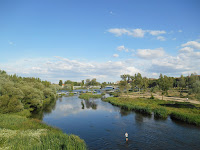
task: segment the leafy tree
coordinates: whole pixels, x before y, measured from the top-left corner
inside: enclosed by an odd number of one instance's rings
[[[168,91],[171,86],[172,88],[173,82],[172,78],[168,78],[165,74],[164,76],[164,78],[162,74],[160,74],[158,84],[159,82],[159,87],[162,91],[162,99],[163,101],[163,96],[165,93],[168,94]]]
[[[183,76],[182,74],[178,82],[178,85],[180,89],[180,98],[182,94],[181,95],[181,91],[184,90],[182,89],[186,87],[186,81],[184,77]]]
[[[195,93],[195,97],[197,98],[198,93],[200,96],[200,81],[197,80],[194,84],[193,82],[192,89],[193,93]]]
[[[20,100],[19,101],[16,97],[12,97],[9,102],[8,105],[8,111],[11,112],[18,112],[23,110],[24,109],[23,105]]]
[[[139,95],[140,95],[140,89],[141,89],[143,85],[142,76],[140,73],[136,73],[138,74],[135,74],[135,84],[139,90]],[[139,96],[139,97],[140,97],[140,96]]]
[[[62,80],[59,80],[59,84],[61,87],[63,83]]]
[[[83,88],[84,84],[84,80],[82,80],[81,85]]]

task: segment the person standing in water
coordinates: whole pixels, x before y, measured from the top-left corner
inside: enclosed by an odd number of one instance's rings
[[[127,132],[125,133],[126,141],[128,141],[128,133]]]

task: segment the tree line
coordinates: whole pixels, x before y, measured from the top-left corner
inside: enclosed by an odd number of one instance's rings
[[[157,79],[152,79],[145,77],[141,77],[143,76],[139,73],[138,73],[133,76],[126,74],[120,76],[122,80],[120,81],[119,86],[122,89],[120,90],[124,90],[124,89],[128,92],[129,89],[133,90],[137,89],[140,93],[141,88],[144,92],[148,89],[152,90],[150,91],[152,92],[158,89],[162,91],[162,95],[166,94],[167,96],[168,94],[168,90],[173,88],[174,89],[178,89],[180,93],[180,97],[182,96],[182,92],[187,92],[189,96],[189,94],[194,94],[195,96],[195,98],[200,99],[200,76],[195,73],[193,73],[189,75],[184,77],[183,75],[177,78],[173,77],[169,77],[165,75],[160,74],[159,78]]]
[[[59,88],[61,88],[57,85],[54,85],[47,81],[42,81],[42,80],[38,78],[28,77],[20,77],[15,74],[13,75],[9,75],[4,71],[0,70],[0,113],[12,113],[19,112],[25,110],[33,111],[34,110],[41,109],[52,101],[56,99],[56,93]]]

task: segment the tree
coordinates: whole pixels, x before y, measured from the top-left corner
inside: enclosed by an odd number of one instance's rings
[[[163,101],[163,96],[165,93],[168,94],[168,91],[171,86],[172,88],[173,83],[173,79],[172,78],[168,78],[165,74],[163,78],[163,76],[161,73],[158,80],[160,81],[158,81],[159,85],[159,87],[162,91],[162,99]]]
[[[84,80],[82,80],[81,85],[82,88],[84,85]]]
[[[144,91],[145,92],[148,87],[149,83],[149,81],[147,77],[145,77],[142,79],[142,83]]]
[[[135,87],[135,76],[130,76],[131,80],[131,87],[133,91]]]
[[[59,80],[59,85],[62,86],[63,82],[62,80]]]
[[[140,96],[140,89],[141,89],[143,84],[141,83],[143,83],[142,79],[142,75],[140,73],[136,73],[138,74],[135,74],[135,85],[138,87],[139,91],[139,98]]]
[[[182,89],[186,87],[186,81],[184,77],[183,76],[182,74],[178,82],[178,84],[180,91],[180,98],[182,94],[181,91],[184,90]]]
[[[16,97],[12,97],[9,102],[8,107],[8,111],[11,112],[18,112],[23,110],[24,109],[23,105],[20,100],[19,101]]]
[[[194,84],[193,82],[192,89],[193,93],[195,93],[195,97],[197,98],[197,95],[200,94],[200,81],[197,80]]]

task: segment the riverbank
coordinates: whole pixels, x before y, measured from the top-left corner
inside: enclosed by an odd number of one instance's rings
[[[196,104],[192,104],[187,102],[177,102],[160,100],[156,99],[140,98],[134,98],[116,97],[109,97],[103,100],[117,106],[118,106],[124,109],[137,111],[138,112],[149,115],[155,114],[154,115],[155,118],[160,118],[165,119],[169,116],[173,119],[185,122],[189,124],[200,126],[200,105]]]
[[[65,134],[60,130],[47,125],[36,119],[31,119],[21,116],[13,114],[0,114],[0,150],[16,150],[21,149],[28,150],[37,149],[41,150],[52,149],[58,149],[75,150],[73,149],[80,150],[85,150],[87,149],[84,140],[80,139],[78,136],[74,135],[69,135]]]

